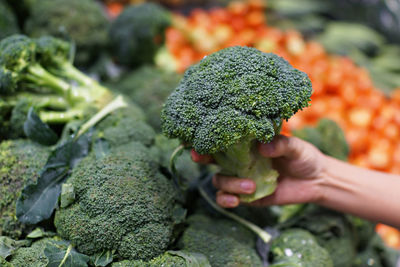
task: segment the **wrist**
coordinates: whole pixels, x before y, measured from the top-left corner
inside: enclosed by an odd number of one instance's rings
[[[329,188],[330,178],[330,170],[335,164],[334,159],[326,155],[321,153],[322,154],[321,159],[321,169],[319,173],[314,178],[314,187],[315,197],[314,201],[311,201],[315,204],[322,205],[327,201],[327,188]]]

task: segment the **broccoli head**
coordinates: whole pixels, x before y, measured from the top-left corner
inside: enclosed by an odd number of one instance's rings
[[[19,33],[19,29],[17,19],[14,15],[11,9],[5,1],[6,0],[0,0],[0,40],[10,35],[14,34]]]
[[[336,158],[345,161],[347,161],[350,151],[349,146],[345,138],[344,132],[337,123],[332,120],[328,119],[321,119],[315,127],[306,127],[302,129],[293,131],[293,135],[311,143],[316,146],[319,150],[325,154]]]
[[[119,64],[130,67],[136,67],[145,63],[153,63],[155,54],[159,48],[163,45],[165,37],[165,30],[170,24],[170,12],[159,5],[154,3],[143,3],[143,4],[128,6],[113,22],[109,30],[110,48],[111,54],[113,55]]]
[[[238,223],[225,219],[218,219],[199,214],[195,214],[188,218],[189,227],[185,231],[179,242],[179,246],[183,249],[189,251],[204,254],[208,259],[211,265],[216,267],[223,266],[263,266],[255,250],[255,236],[248,230]]]
[[[76,63],[79,66],[87,66],[92,63],[98,56],[100,51],[105,49],[107,41],[108,20],[104,12],[99,4],[92,0],[40,0],[39,2],[31,5],[30,10],[30,15],[26,23],[26,32],[33,37],[40,37],[44,35],[51,35],[68,40],[72,40],[77,46]]]
[[[12,266],[19,267],[25,266],[40,267],[44,267],[48,266],[49,261],[45,255],[44,252],[46,245],[51,244],[55,244],[56,240],[52,238],[45,238],[39,240],[35,242],[29,247],[22,247],[16,250],[12,255],[9,261]]]
[[[293,228],[285,231],[280,234],[278,238],[274,239],[271,244],[270,252],[271,256],[270,256],[272,263],[271,267],[290,266],[290,267],[311,266],[317,266],[332,267],[334,266],[328,252],[318,244],[314,236],[307,231],[300,229]]]
[[[119,258],[135,260],[149,260],[163,253],[173,239],[174,218],[173,213],[177,206],[176,197],[178,192],[172,183],[157,170],[158,165],[149,158],[148,148],[137,142],[133,142],[113,149],[108,155],[100,159],[90,156],[83,160],[74,170],[67,182],[71,184],[75,193],[75,201],[72,205],[59,209],[56,213],[54,222],[58,233],[64,238],[71,241],[80,252],[90,255],[105,250],[115,250]]]
[[[154,129],[159,132],[161,129],[161,123],[160,118],[162,106],[166,99],[178,84],[181,77],[180,74],[165,71],[158,68],[146,65],[142,67],[126,76],[120,81],[113,85],[111,85],[124,94],[141,107],[147,113],[147,120]]]
[[[16,216],[15,203],[20,195],[23,188],[28,184],[36,181],[42,168],[45,164],[50,153],[50,149],[27,140],[8,140],[0,143],[0,222],[0,235],[6,235],[12,238],[17,239],[21,237],[26,227],[17,221]]]
[[[0,96],[8,106],[1,104],[0,109],[2,127],[9,129],[12,138],[23,136],[23,127],[28,111],[32,106],[43,122],[50,124],[64,124],[72,120],[84,119],[91,115],[108,104],[113,98],[111,91],[101,85],[75,68],[69,61],[70,44],[60,39],[45,36],[38,39],[32,39],[23,35],[14,35],[3,39],[0,43]]]
[[[285,60],[273,54],[264,53],[254,48],[244,47],[230,47],[210,55],[188,69],[175,91],[168,97],[162,112],[162,128],[165,135],[172,138],[179,138],[183,143],[191,145],[199,154],[212,154],[216,161],[221,167],[223,174],[254,179],[258,190],[252,195],[242,195],[240,200],[250,202],[270,194],[275,190],[278,173],[271,166],[271,160],[260,156],[257,151],[256,142],[270,142],[280,131],[282,121],[288,119],[299,110],[308,106],[312,90],[310,81],[306,74],[295,69]]]

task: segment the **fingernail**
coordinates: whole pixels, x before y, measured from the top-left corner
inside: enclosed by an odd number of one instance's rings
[[[248,181],[242,181],[240,184],[241,189],[245,191],[245,192],[252,193],[254,189],[254,186],[252,182]]]
[[[223,202],[225,206],[235,206],[237,203],[237,198],[234,196],[227,196],[227,195],[222,197],[222,202]]]

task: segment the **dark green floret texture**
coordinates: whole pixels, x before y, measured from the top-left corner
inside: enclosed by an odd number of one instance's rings
[[[59,234],[64,238],[71,241],[81,253],[89,255],[106,250],[116,250],[116,254],[122,259],[143,260],[149,260],[161,254],[165,251],[172,240],[173,226],[173,212],[176,205],[175,199],[177,192],[172,183],[157,170],[157,164],[150,159],[148,149],[139,142],[134,142],[118,148],[113,148],[110,154],[100,159],[88,158],[81,162],[67,182],[73,185],[75,193],[75,202],[66,208],[58,210],[55,217],[55,225]]]
[[[110,28],[109,34],[110,46],[110,52],[119,64],[128,67],[137,67],[146,63],[153,63],[155,55],[159,48],[163,45],[165,37],[165,30],[171,23],[170,12],[159,5],[154,3],[142,3],[144,4],[132,5],[124,9],[122,13],[114,20]]]
[[[39,175],[40,171],[45,164],[50,153],[50,149],[27,140],[8,140],[0,143],[0,228],[0,235],[6,235],[12,238],[17,239],[22,236],[27,227],[17,221],[15,213],[15,203],[20,195],[23,188],[29,183],[35,182]]]
[[[78,66],[87,66],[97,59],[99,52],[105,49],[107,44],[107,40],[108,20],[101,6],[95,0],[40,0],[30,6],[30,15],[26,23],[26,33],[33,37],[39,37],[45,35],[50,35],[61,38],[66,40],[76,42],[77,50],[75,61]]]

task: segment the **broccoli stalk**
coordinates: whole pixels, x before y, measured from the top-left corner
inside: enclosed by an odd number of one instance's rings
[[[165,135],[171,138],[179,138],[181,142],[190,146],[198,153],[212,155],[221,169],[222,174],[253,179],[258,187],[253,195],[240,195],[242,201],[249,202],[262,198],[275,191],[278,174],[272,167],[271,160],[259,155],[256,146],[258,142],[266,143],[272,141],[274,137],[278,135],[283,121],[288,119],[299,110],[308,106],[312,90],[310,81],[306,74],[295,69],[283,59],[273,54],[264,53],[253,48],[243,47],[231,47],[210,55],[188,69],[177,88],[168,98],[162,111],[162,128]]]
[[[69,43],[59,39],[47,36],[36,39],[31,39],[23,35],[14,35],[0,41],[0,95],[13,106],[13,111],[2,114],[2,126],[8,124],[12,128],[16,125],[21,129],[12,129],[22,134],[17,134],[17,138],[23,134],[21,126],[26,118],[25,114],[32,105],[43,122],[50,124],[64,124],[72,120],[85,118],[106,106],[113,98],[112,93],[106,88],[74,67],[69,60],[71,48]],[[15,122],[10,124],[10,120]],[[14,116],[11,114],[19,114]]]
[[[221,172],[226,175],[233,175],[239,177],[250,177],[255,181],[257,190],[255,193],[241,196],[241,200],[245,202],[251,202],[252,200],[261,198],[274,192],[276,186],[276,180],[279,174],[276,170],[272,168],[272,162],[270,158],[265,158],[258,153],[257,146],[257,141],[253,137],[249,137],[230,147],[224,152],[218,152],[212,155],[216,162],[221,168]]]

